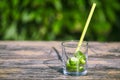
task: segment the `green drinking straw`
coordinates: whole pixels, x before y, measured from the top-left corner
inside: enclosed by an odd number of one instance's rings
[[[96,7],[96,3],[93,3],[92,7],[87,20],[83,31],[79,42],[75,52],[79,51],[80,48],[82,43],[87,30],[89,24],[94,11],[95,7]]]

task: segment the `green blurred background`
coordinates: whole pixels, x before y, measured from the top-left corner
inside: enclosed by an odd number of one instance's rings
[[[85,22],[87,18],[93,2],[96,2],[97,4],[95,11],[92,18],[87,32],[85,38],[85,40],[90,41],[120,41],[120,1],[118,0],[0,0],[0,40],[38,40],[38,41],[42,40],[46,41],[51,40],[79,40],[85,24]]]

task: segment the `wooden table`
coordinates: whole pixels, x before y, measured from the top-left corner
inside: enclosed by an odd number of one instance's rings
[[[61,58],[60,60],[61,52],[61,42],[59,41],[47,41],[49,42],[41,41],[0,41],[0,80],[84,80],[88,79],[95,80],[97,79],[102,80],[120,80],[120,42],[113,42],[109,43],[103,42],[105,43],[95,42],[89,42],[89,50],[88,69],[88,74],[85,76],[71,76],[63,75],[62,70]]]

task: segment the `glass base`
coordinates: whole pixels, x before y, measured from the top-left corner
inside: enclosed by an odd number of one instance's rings
[[[63,70],[63,74],[65,75],[69,75],[78,76],[82,76],[87,74],[87,70],[85,70],[81,72],[68,72],[67,70]]]

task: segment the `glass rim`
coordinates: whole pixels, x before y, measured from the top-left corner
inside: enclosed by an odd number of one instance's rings
[[[76,45],[77,47],[79,40],[65,40],[67,41],[62,41],[61,44],[62,46],[66,47],[70,47],[72,46],[68,46],[67,44],[64,43],[68,43],[69,44],[71,42],[76,42],[75,46]],[[83,41],[84,44],[87,45],[88,45],[88,41]],[[82,46],[84,46],[83,44]],[[85,43],[86,43],[87,44],[85,44]]]

